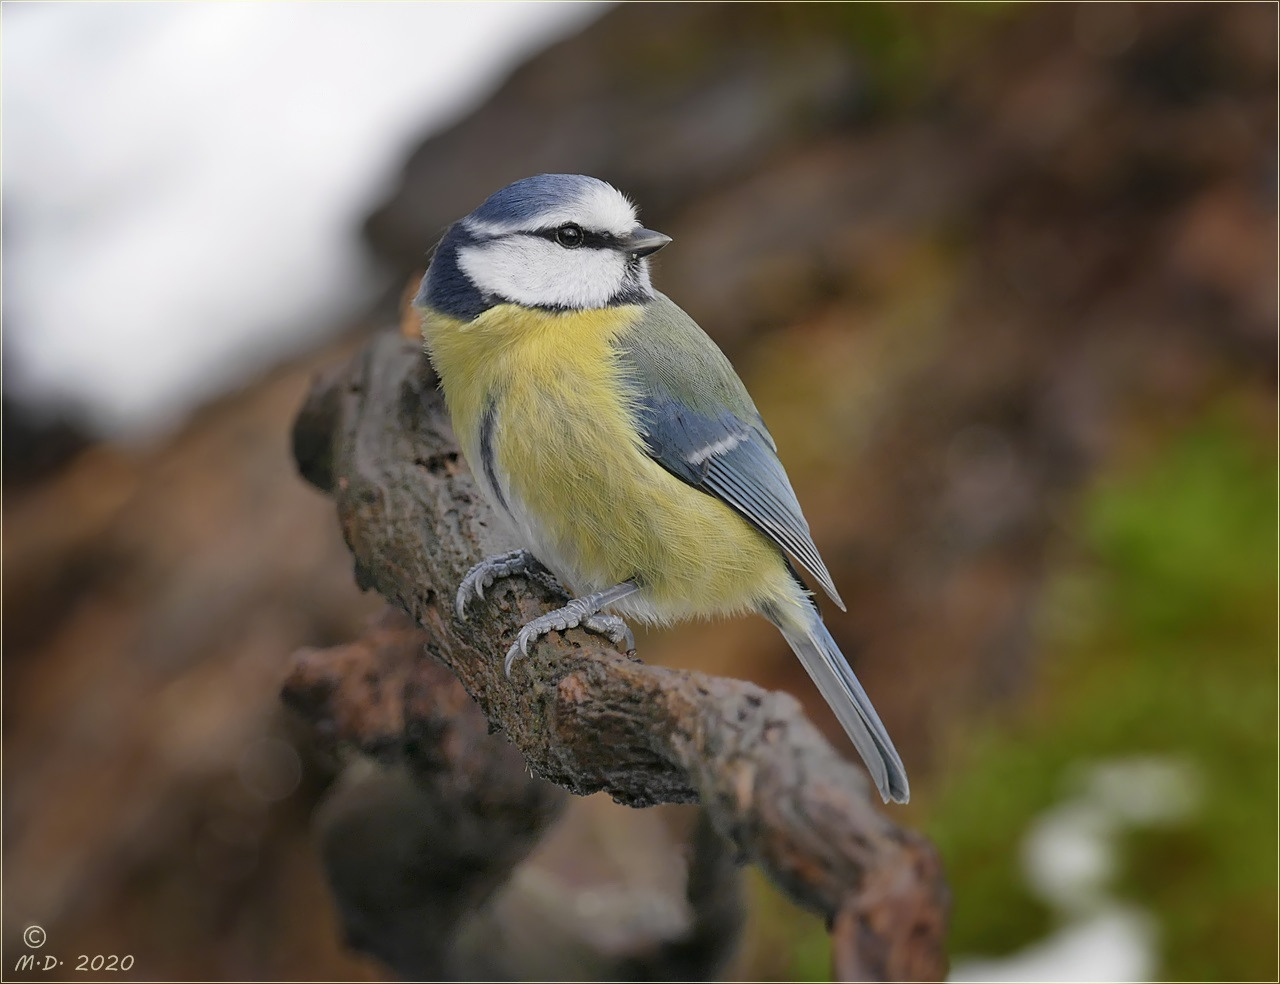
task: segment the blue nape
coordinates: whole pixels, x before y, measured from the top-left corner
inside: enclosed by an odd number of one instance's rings
[[[415,306],[431,308],[441,313],[466,321],[472,320],[493,304],[494,300],[485,298],[458,266],[458,250],[476,240],[461,223],[455,223],[446,233],[438,245],[427,273],[415,298]]]

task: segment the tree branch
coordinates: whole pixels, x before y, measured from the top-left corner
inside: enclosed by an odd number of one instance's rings
[[[506,679],[500,659],[520,625],[564,600],[523,579],[499,582],[464,624],[452,616],[453,592],[468,567],[485,554],[508,548],[459,455],[435,381],[418,343],[391,332],[377,336],[348,365],[316,383],[294,427],[294,450],[303,476],[334,497],[359,580],[407,612],[427,631],[429,652],[449,666],[492,723],[510,738],[536,775],[577,794],[603,791],[633,807],[666,802],[702,802],[712,827],[802,904],[840,923],[839,968],[873,979],[940,979],[944,972],[945,885],[933,847],[922,837],[895,825],[872,804],[866,777],[828,745],[791,697],[743,682],[645,665],[601,645],[599,639],[577,630],[543,639]]]
[[[562,789],[529,775],[521,755],[501,734],[491,733],[483,715],[448,668],[423,651],[431,637],[403,613],[389,606],[354,642],[325,649],[305,649],[296,653],[282,696],[311,725],[321,748],[339,755],[352,746],[364,754],[349,761],[316,813],[317,841],[349,945],[376,957],[406,980],[620,979],[624,980],[711,979],[732,955],[743,919],[742,892],[729,847],[703,818],[692,833],[684,909],[673,898],[657,911],[653,892],[632,897],[621,887],[603,914],[576,903],[573,888],[543,877],[512,878],[557,819],[568,796]]]

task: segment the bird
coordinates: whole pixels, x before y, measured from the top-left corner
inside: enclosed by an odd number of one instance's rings
[[[844,610],[763,419],[728,359],[693,319],[651,284],[650,257],[673,239],[641,225],[633,202],[606,181],[580,174],[542,174],[514,181],[447,228],[436,247],[414,300],[428,356],[438,377],[458,441],[483,495],[507,524],[521,548],[477,562],[459,584],[454,607],[460,620],[498,579],[521,576],[560,584],[572,600],[524,625],[505,656],[507,675],[536,638],[580,626],[635,650],[627,618],[648,625],[756,612],[778,628],[847,732],[885,802],[908,802],[909,784],[902,760],[866,693],[829,632],[797,566]]]

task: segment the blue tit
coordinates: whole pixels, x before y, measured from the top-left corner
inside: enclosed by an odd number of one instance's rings
[[[443,234],[416,298],[428,352],[440,379],[457,436],[481,490],[526,548],[481,562],[467,575],[457,593],[458,614],[500,576],[554,574],[574,600],[524,626],[507,655],[506,667],[541,634],[581,626],[621,642],[632,638],[622,616],[650,624],[755,611],[778,628],[842,723],[885,800],[906,802],[910,792],[904,766],[880,718],[832,637],[791,562],[798,564],[843,609],[763,420],[725,355],[685,312],[651,285],[648,257],[672,240],[639,224],[634,206],[610,184],[583,175],[545,174],[518,181],[495,193]]]

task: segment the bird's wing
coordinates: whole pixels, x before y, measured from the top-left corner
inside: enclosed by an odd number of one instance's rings
[[[646,305],[643,315],[617,339],[622,369],[634,387],[637,423],[649,455],[672,474],[696,488],[722,500],[794,558],[841,608],[845,607],[820,556],[767,428],[725,355],[687,314],[662,294]]]

